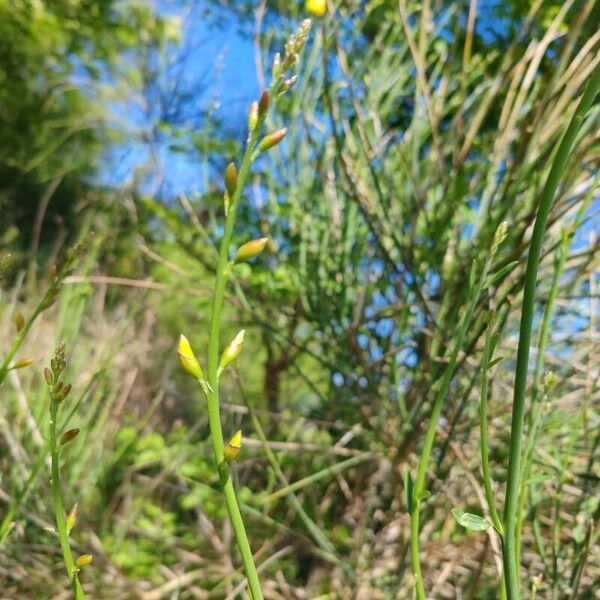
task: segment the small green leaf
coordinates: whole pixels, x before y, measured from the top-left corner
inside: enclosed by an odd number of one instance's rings
[[[406,471],[404,477],[404,489],[405,499],[407,507],[409,513],[412,513],[413,507],[413,489],[414,491],[413,481],[411,476],[410,471]]]
[[[428,498],[431,496],[431,491],[427,490],[424,490],[418,494],[418,500],[419,502]]]
[[[470,530],[477,531],[485,531],[493,525],[488,520],[478,515],[471,513],[464,512],[458,508],[454,508],[451,512],[459,524]]]
[[[499,332],[495,332],[491,337],[490,342],[490,356],[492,356],[496,348],[499,338]]]
[[[507,357],[502,356],[498,356],[491,361],[488,366],[490,369],[501,362],[501,361],[505,359]]]
[[[519,263],[518,259],[517,261],[513,261],[501,268],[496,272],[489,276],[488,281],[488,285],[493,285],[502,279],[508,274],[515,269],[515,268]]]

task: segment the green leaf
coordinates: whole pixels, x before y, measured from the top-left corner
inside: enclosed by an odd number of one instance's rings
[[[499,281],[504,278],[504,276],[511,272],[519,263],[518,259],[517,261],[513,261],[509,263],[491,275],[488,279],[488,285],[493,285]]]
[[[459,524],[468,529],[474,531],[485,531],[493,525],[488,520],[476,514],[464,512],[457,508],[453,508],[451,512]]]
[[[494,352],[498,342],[499,338],[499,332],[497,332],[492,335],[490,343],[490,356],[492,356]]]
[[[498,356],[491,361],[488,366],[490,369],[501,362],[501,361],[505,359],[507,357],[502,356]]]
[[[407,507],[409,513],[412,513],[413,507],[413,494],[414,488],[413,481],[411,476],[410,471],[406,471],[404,477],[404,489],[405,499]]]

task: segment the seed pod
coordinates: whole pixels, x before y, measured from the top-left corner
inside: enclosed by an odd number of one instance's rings
[[[237,263],[243,262],[251,259],[262,253],[268,241],[268,237],[264,237],[250,241],[242,245],[237,251],[234,257],[234,262]]]
[[[62,381],[58,381],[53,388],[52,391],[54,395],[58,396],[62,390],[64,385]]]
[[[232,437],[230,441],[224,446],[224,456],[226,461],[230,462],[236,459],[241,449],[242,443],[242,431],[238,430]]]
[[[80,431],[81,430],[77,428],[66,431],[61,437],[59,443],[60,447],[61,447],[67,444],[75,439],[78,435]]]
[[[84,567],[88,565],[92,562],[93,558],[94,557],[90,554],[83,554],[78,557],[75,561],[75,566],[79,569]]]
[[[244,339],[245,334],[245,330],[243,328],[235,337],[228,347],[224,351],[222,355],[220,360],[219,367],[222,370],[231,363],[238,357],[242,350]]]
[[[287,132],[287,128],[283,128],[265,136],[261,141],[258,146],[258,151],[261,152],[265,151],[273,147],[282,141],[285,136]]]
[[[264,90],[259,100],[258,107],[258,115],[259,119],[263,119],[266,115],[269,105],[269,94],[268,90]]]
[[[34,358],[22,358],[18,360],[13,364],[12,369],[21,369],[29,366],[34,362]]]
[[[225,181],[226,189],[229,199],[230,199],[234,196],[237,185],[238,177],[237,169],[234,163],[230,162],[225,171]]]
[[[20,312],[17,312],[14,317],[14,321],[17,332],[20,332],[23,328],[25,324],[25,320],[23,316]]]
[[[178,346],[178,358],[182,368],[197,379],[202,380],[204,379],[203,372],[199,362],[195,356],[188,340],[184,335],[180,335]]]

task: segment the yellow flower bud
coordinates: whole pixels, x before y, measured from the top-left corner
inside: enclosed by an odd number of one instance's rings
[[[24,368],[31,365],[34,361],[34,359],[32,358],[22,358],[18,360],[13,364],[12,369],[19,369]]]
[[[326,0],[306,0],[306,9],[309,13],[314,15],[318,17],[323,17],[325,14],[327,9]]]
[[[229,199],[233,197],[237,186],[238,176],[237,169],[234,162],[230,162],[225,171],[225,179],[226,189]]]
[[[94,557],[90,554],[83,554],[78,557],[75,561],[75,566],[79,569],[84,567],[88,565],[92,562],[93,558]]]
[[[248,113],[248,127],[250,131],[253,131],[256,127],[258,123],[258,103],[255,101],[250,105]]]
[[[265,151],[273,147],[281,142],[285,136],[287,132],[287,128],[283,128],[279,130],[266,135],[261,141],[258,146],[258,151],[261,152]]]
[[[238,430],[232,437],[230,441],[225,445],[224,450],[224,456],[226,461],[230,462],[236,459],[241,449],[242,441],[242,431]]]
[[[25,324],[25,320],[23,316],[20,312],[17,312],[14,317],[14,321],[17,332],[20,332],[23,328]]]
[[[75,503],[71,509],[69,513],[66,518],[67,533],[71,533],[70,532],[76,524],[77,520],[78,507],[78,503]]]
[[[237,263],[243,262],[251,259],[259,255],[264,249],[269,239],[265,237],[249,241],[242,245],[237,251],[234,257],[234,262]]]
[[[232,362],[238,357],[242,350],[244,339],[245,334],[245,330],[243,328],[235,337],[228,347],[224,351],[221,357],[219,365],[219,369],[222,370],[223,369]]]
[[[197,379],[203,380],[204,378],[203,372],[199,362],[195,356],[188,340],[184,335],[180,335],[178,346],[178,358],[181,365],[185,371],[186,371]]]

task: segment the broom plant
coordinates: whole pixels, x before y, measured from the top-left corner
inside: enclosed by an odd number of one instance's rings
[[[239,333],[219,357],[222,314],[227,284],[235,264],[247,261],[259,255],[265,248],[268,239],[263,238],[249,241],[238,249],[233,259],[230,259],[232,236],[239,204],[254,161],[264,152],[280,143],[287,133],[285,128],[261,136],[268,112],[281,96],[288,92],[299,78],[289,74],[306,44],[311,25],[310,20],[305,20],[287,42],[283,59],[276,53],[272,65],[272,80],[269,89],[264,91],[258,101],[251,104],[248,115],[248,133],[245,150],[239,168],[233,162],[228,165],[224,174],[225,185],[224,200],[225,225],[220,244],[214,286],[208,344],[206,376],[187,339],[182,334],[178,347],[178,354],[181,365],[189,373],[196,378],[206,399],[211,441],[224,498],[246,574],[252,599],[262,600],[263,596],[256,567],[230,473],[229,464],[239,453],[242,441],[241,431],[236,432],[226,445],[221,422],[219,399],[219,380],[222,373],[240,354],[244,339],[244,329]]]

